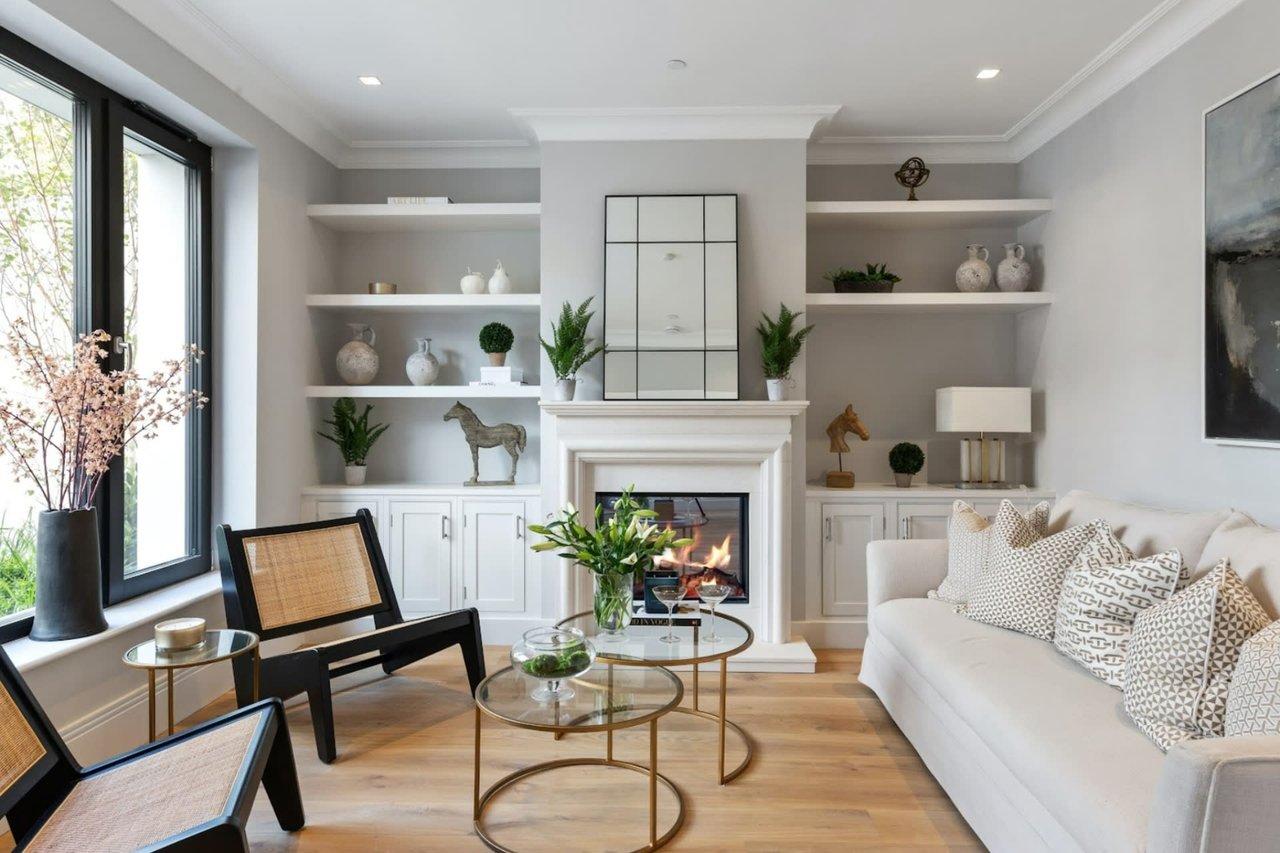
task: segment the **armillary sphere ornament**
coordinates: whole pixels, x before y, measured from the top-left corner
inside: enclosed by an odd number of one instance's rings
[[[900,185],[910,190],[908,201],[918,201],[915,190],[927,182],[930,172],[923,160],[917,157],[912,157],[905,161],[899,169],[893,174]]]

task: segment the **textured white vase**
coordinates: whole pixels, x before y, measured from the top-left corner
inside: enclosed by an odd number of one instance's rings
[[[488,292],[492,294],[507,294],[511,292],[512,288],[511,282],[509,277],[505,271],[499,259],[492,275],[488,281]]]
[[[786,399],[786,379],[766,379],[768,398],[771,401],[782,401]]]
[[[1003,244],[1007,256],[997,265],[996,276],[996,281],[998,289],[1005,292],[1019,292],[1027,290],[1030,284],[1032,270],[1030,263],[1025,260],[1025,250],[1022,245],[1015,243]]]
[[[377,375],[380,361],[377,353],[373,346],[376,336],[372,329],[365,324],[347,323],[353,339],[344,345],[339,351],[336,358],[336,364],[339,375],[346,384],[353,385],[366,385],[372,382]],[[364,341],[367,333],[368,341]]]
[[[576,379],[557,379],[555,387],[555,401],[573,401],[576,390]]]
[[[987,261],[990,255],[985,247],[977,244],[967,246],[968,259],[961,263],[957,270],[955,279],[957,288],[963,292],[981,292],[989,289],[992,282],[992,270]]]
[[[467,274],[460,279],[460,288],[462,293],[468,295],[479,295],[486,292],[486,283],[485,279],[481,274],[472,272],[470,268],[468,268]]]
[[[349,465],[344,467],[344,477],[346,485],[351,486],[364,485],[366,478],[367,466],[357,466]]]
[[[439,374],[439,362],[430,350],[431,338],[419,338],[415,340],[418,350],[411,354],[406,361],[405,368],[408,379],[415,386],[425,386],[434,384]]]

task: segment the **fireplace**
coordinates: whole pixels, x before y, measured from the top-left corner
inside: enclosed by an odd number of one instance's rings
[[[634,493],[635,499],[658,514],[655,521],[659,526],[674,530],[680,538],[693,539],[692,545],[678,549],[671,549],[655,562],[654,573],[678,579],[687,588],[686,599],[696,601],[699,584],[712,582],[729,584],[734,590],[726,602],[746,604],[750,599],[750,582],[747,524],[749,516],[748,493],[657,494]],[[596,493],[596,503],[605,507],[604,518],[608,518],[619,493]],[[643,581],[638,579],[635,588],[636,601],[643,600]]]

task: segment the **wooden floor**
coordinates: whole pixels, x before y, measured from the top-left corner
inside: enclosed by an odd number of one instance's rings
[[[716,730],[712,723],[683,715],[668,715],[660,724],[659,769],[685,791],[687,824],[666,849],[676,851],[981,850],[981,846],[870,691],[858,684],[859,651],[820,651],[817,674],[729,674],[729,715],[755,736],[755,761],[745,774],[723,789],[714,781]],[[340,758],[330,766],[318,762],[305,705],[288,712],[308,820],[305,830],[293,835],[279,831],[265,795],[259,795],[249,829],[254,851],[484,851],[471,826],[474,715],[459,654],[451,651],[403,670],[403,674],[334,696]],[[647,779],[639,775],[609,768],[566,768],[528,780],[496,799],[487,816],[497,840],[519,851],[597,851],[634,849],[647,840]],[[483,740],[482,785],[531,762],[578,755],[603,756],[603,735],[576,735],[556,743],[549,735],[514,730],[486,720]],[[647,726],[617,735],[618,756],[647,764]],[[230,694],[186,722],[193,723],[232,707]],[[506,664],[506,648],[489,648],[490,672]],[[659,796],[659,832],[672,816],[671,800]],[[704,707],[713,706],[715,678],[703,678]],[[742,755],[731,732],[729,767]]]

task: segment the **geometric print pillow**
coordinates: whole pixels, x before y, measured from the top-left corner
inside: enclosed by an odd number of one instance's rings
[[[1100,522],[1079,525],[1045,538],[1031,530],[1019,513],[1010,505],[1002,505],[993,527],[990,551],[990,566],[974,586],[965,613],[971,619],[1021,632],[1048,641],[1052,640],[1064,577],[1086,543],[1094,536]]]
[[[953,512],[948,524],[948,573],[937,589],[927,592],[928,598],[960,605],[966,604],[977,579],[987,571],[993,524],[964,500],[956,500],[953,505]],[[1026,527],[1039,536],[1043,536],[1046,530],[1050,511],[1049,501],[1042,501],[1028,511],[1022,518]],[[1010,511],[1017,512],[1012,502],[1004,501],[1010,505]]]
[[[1280,620],[1264,628],[1248,640],[1243,646],[1228,689],[1225,731],[1226,736],[1245,735],[1280,735]]]
[[[1229,687],[1243,644],[1269,624],[1271,619],[1225,558],[1206,575],[1166,601],[1138,614],[1127,654],[1124,679],[1124,705],[1127,713],[1144,733],[1165,751],[1184,740],[1224,736]]]
[[[1135,559],[1131,551],[1116,539],[1105,521],[1085,547],[1067,573],[1058,605],[1053,640],[1057,649],[1110,685],[1122,688],[1125,656],[1135,619],[1140,612],[1164,601],[1173,595],[1185,570],[1180,552],[1172,549],[1150,557]]]

